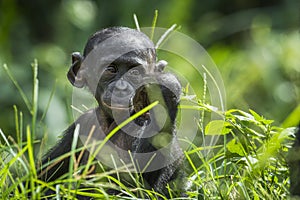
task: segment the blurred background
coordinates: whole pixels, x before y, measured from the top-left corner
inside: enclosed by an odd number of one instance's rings
[[[111,26],[126,26],[135,28],[133,17],[134,12],[138,17],[140,26],[150,26],[156,9],[159,13],[157,26],[167,28],[175,23],[181,26],[179,30],[198,41],[208,52],[220,70],[225,85],[227,108],[236,108],[244,110],[252,109],[267,118],[275,120],[275,125],[281,125],[300,103],[300,40],[299,36],[300,18],[300,0],[223,0],[204,1],[190,0],[178,1],[174,0],[166,1],[155,0],[151,1],[127,0],[104,1],[84,0],[0,0],[0,127],[6,135],[15,135],[15,130],[13,105],[23,112],[25,125],[30,122],[30,114],[17,90],[1,66],[6,63],[20,84],[26,95],[31,99],[32,81],[32,71],[31,64],[36,57],[39,64],[39,118],[45,110],[53,88],[55,89],[45,120],[45,126],[40,127],[39,134],[49,133],[49,138],[55,138],[59,134],[73,121],[71,108],[72,96],[72,88],[67,79],[66,74],[71,63],[71,52],[76,51],[82,51],[89,36],[97,30]]]

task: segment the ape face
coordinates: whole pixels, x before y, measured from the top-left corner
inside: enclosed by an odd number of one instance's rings
[[[181,88],[180,83],[173,74],[162,72],[167,63],[163,61],[156,62],[156,52],[153,44],[147,36],[138,31],[126,28],[109,28],[114,29],[112,33],[106,29],[96,33],[89,40],[84,51],[84,57],[77,53],[73,54],[73,64],[69,72],[68,77],[72,84],[77,87],[87,86],[94,95],[99,105],[105,113],[107,118],[111,121],[114,121],[113,112],[128,112],[132,115],[156,100],[165,101],[168,97],[166,106],[172,119],[175,119]],[[139,125],[143,125],[149,118],[149,113],[144,113],[137,121]]]
[[[136,52],[130,52],[118,58],[111,63],[105,68],[99,81],[96,94],[96,98],[99,104],[102,105],[106,112],[111,116],[111,110],[116,110],[128,109],[131,113],[135,111],[139,108],[141,109],[140,105],[142,100],[145,107],[149,103],[146,96],[144,95],[143,90],[138,90],[145,85],[144,84],[150,76],[149,73],[150,65],[153,65],[153,60],[148,61],[144,59],[141,59],[143,55],[147,54],[151,55],[150,50],[146,50],[146,52],[142,55]],[[142,98],[133,98],[137,96]]]

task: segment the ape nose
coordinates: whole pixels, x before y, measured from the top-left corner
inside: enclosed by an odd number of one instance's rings
[[[126,90],[128,86],[128,83],[127,82],[123,80],[120,80],[116,82],[116,85],[115,85],[118,90]]]
[[[134,93],[134,89],[131,85],[130,83],[125,80],[119,79],[121,80],[119,80],[115,83],[115,87],[113,93],[113,95],[119,98],[124,98],[129,96],[133,94]]]

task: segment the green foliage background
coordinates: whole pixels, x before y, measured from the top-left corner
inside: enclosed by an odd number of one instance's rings
[[[6,197],[13,195],[16,199],[30,191],[44,190],[56,183],[43,183],[36,179],[35,162],[41,155],[37,139],[49,139],[49,144],[45,146],[42,141],[40,148],[44,151],[56,141],[58,136],[74,120],[72,114],[72,88],[65,75],[71,63],[71,52],[82,50],[88,37],[97,30],[111,26],[126,26],[134,28],[133,14],[138,15],[140,27],[150,27],[155,9],[159,11],[157,26],[167,28],[175,23],[182,27],[178,30],[198,41],[208,51],[221,73],[226,89],[226,101],[228,110],[222,114],[225,118],[225,123],[218,121],[209,122],[205,129],[206,134],[213,134],[215,129],[223,127],[221,137],[225,142],[211,147],[216,151],[211,158],[202,155],[203,148],[194,143],[186,153],[191,189],[187,195],[199,199],[203,198],[260,199],[279,199],[288,198],[289,174],[285,158],[287,151],[291,146],[294,129],[281,129],[280,127],[296,126],[300,120],[300,40],[299,36],[300,18],[300,2],[296,0],[246,0],[242,1],[232,0],[199,1],[195,0],[146,1],[130,0],[101,1],[85,0],[31,0],[0,0],[0,101],[1,165],[6,167],[0,168],[1,196]],[[72,183],[79,181],[71,178],[74,171],[69,172],[70,184],[60,184],[60,190],[72,194]],[[27,105],[11,81],[17,80],[28,99]],[[203,99],[199,99],[199,104],[195,109],[201,108],[206,112],[213,112]],[[102,188],[101,181],[91,181],[82,179],[84,184]],[[36,81],[37,73],[31,71],[36,68],[37,64],[32,68],[31,64],[35,58],[39,61],[38,85]],[[25,179],[30,183],[30,190],[23,189],[19,195],[19,186]],[[23,176],[18,162],[29,167],[30,172]],[[170,60],[171,64],[178,68],[185,68],[184,63]],[[202,88],[203,81],[196,77],[188,77]],[[3,66],[5,62],[15,79],[9,78]],[[28,153],[29,162],[20,162],[21,154]],[[103,187],[115,187],[123,185],[113,180],[114,184]],[[130,192],[130,188],[120,187],[135,198],[135,194]],[[151,196],[151,191],[141,190],[137,192]],[[16,145],[8,135],[15,136]],[[204,128],[203,121],[199,120],[199,126]],[[37,92],[32,90],[39,88],[37,105]],[[8,179],[14,184],[4,184]],[[100,196],[104,198],[105,193],[99,192]],[[22,143],[26,134],[27,142]],[[36,192],[37,197],[43,194]]]
[[[27,95],[31,94],[32,75],[30,63],[37,57],[39,64],[39,114],[47,108],[47,101],[54,87],[55,91],[49,109],[45,118],[46,126],[37,131],[38,137],[48,133],[53,142],[60,133],[73,121],[70,107],[72,89],[66,78],[66,74],[71,61],[70,56],[73,51],[82,51],[87,38],[94,32],[99,29],[111,26],[124,26],[135,27],[133,19],[133,13],[137,14],[141,26],[151,26],[155,8],[159,11],[157,26],[167,28],[175,23],[181,26],[180,31],[192,37],[206,48],[219,68],[225,84],[227,99],[227,108],[237,108],[243,110],[252,109],[270,119],[274,119],[276,125],[294,126],[300,121],[296,109],[300,101],[300,41],[299,37],[300,15],[300,3],[296,0],[270,0],[266,1],[254,0],[237,1],[233,0],[225,1],[199,1],[195,0],[177,1],[158,1],[118,0],[114,1],[70,0],[47,0],[43,1],[7,0],[0,0],[0,65],[7,64]],[[14,121],[12,105],[16,104],[20,110],[24,111],[24,125],[29,114],[23,101],[4,71],[0,66],[0,126],[5,134],[14,135]],[[294,115],[285,121],[294,110]]]

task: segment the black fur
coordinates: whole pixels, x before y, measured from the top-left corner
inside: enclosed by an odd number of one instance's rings
[[[72,54],[72,65],[68,73],[68,78],[75,87],[87,87],[94,95],[99,104],[98,107],[84,114],[71,125],[65,132],[62,138],[44,157],[42,161],[44,168],[40,168],[39,173],[39,178],[44,181],[48,182],[56,180],[68,172],[69,166],[69,157],[59,161],[55,165],[50,168],[45,167],[47,163],[70,151],[73,140],[74,131],[77,124],[80,124],[80,130],[79,134],[87,136],[93,125],[96,126],[94,137],[101,139],[111,131],[115,127],[117,123],[112,115],[114,105],[110,105],[113,91],[120,90],[117,94],[117,102],[122,105],[126,100],[127,96],[130,96],[129,100],[133,107],[145,107],[157,99],[150,99],[152,91],[158,91],[161,95],[160,101],[167,111],[169,117],[163,126],[160,131],[166,133],[170,136],[169,142],[171,146],[168,151],[168,155],[163,154],[158,151],[161,161],[165,162],[172,158],[176,157],[175,161],[162,168],[154,171],[149,171],[142,174],[146,187],[168,195],[166,188],[167,184],[176,179],[180,172],[180,168],[183,158],[183,154],[179,146],[176,136],[176,131],[175,122],[181,89],[180,83],[174,75],[163,71],[164,66],[164,62],[157,62],[156,53],[154,46],[148,37],[142,33],[138,31],[124,27],[112,27],[96,32],[88,41],[85,47],[83,57],[78,53]],[[131,129],[137,131],[135,136],[129,135],[122,130],[118,131],[110,140],[113,144],[126,151],[130,151],[133,153],[146,153],[155,151],[159,148],[152,143],[155,136],[142,138],[142,134],[148,134],[147,125],[152,122],[157,129],[157,126],[154,115],[150,118],[147,115],[141,116],[126,126],[131,126],[133,122],[141,129]],[[109,44],[118,47],[119,43],[125,44],[134,41],[131,45],[136,43],[138,48],[123,55],[113,60],[111,65],[106,68],[98,70],[100,74],[88,73],[99,65],[85,66],[82,64],[88,56],[93,50],[97,49],[100,43],[119,34],[128,34],[123,37],[125,41],[114,40]],[[134,68],[139,62],[142,71],[132,77],[125,75],[125,73]],[[143,80],[153,79],[157,82],[142,87],[136,88],[136,84]],[[92,86],[89,81],[95,76],[99,76],[99,81],[96,86]],[[85,151],[81,164],[85,164],[89,156],[88,151]],[[126,161],[127,155],[118,152],[120,157]],[[115,110],[122,116],[122,111]],[[119,78],[124,76],[121,82]],[[134,113],[137,110],[129,110]]]

